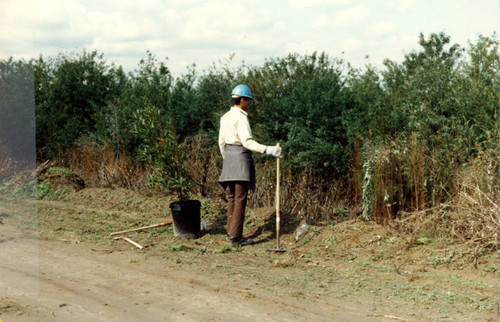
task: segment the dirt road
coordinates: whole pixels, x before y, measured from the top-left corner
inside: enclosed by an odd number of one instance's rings
[[[194,274],[181,268],[177,270],[156,259],[147,259],[139,250],[116,251],[111,247],[85,243],[72,244],[59,241],[49,241],[39,240],[5,222],[0,228],[0,307],[2,321],[59,321],[78,320],[105,321],[215,321],[265,321],[330,320],[343,321],[382,320],[383,316],[369,317],[370,312],[358,307],[350,307],[345,303],[319,303],[313,306],[288,298],[280,298],[272,294],[266,294],[257,286],[248,284],[240,275],[230,279]]]
[[[168,217],[168,202],[161,198],[144,196],[131,191],[106,189],[84,189],[57,200],[37,200],[35,209],[33,202],[21,207],[17,199],[0,195],[0,320],[5,321],[290,321],[422,321],[448,320],[500,322],[500,252],[494,252],[472,263],[469,250],[462,245],[442,244],[438,241],[410,247],[404,237],[375,223],[354,221],[344,222],[333,225],[313,226],[297,244],[294,239],[295,224],[283,224],[282,246],[288,250],[281,254],[266,251],[275,246],[272,209],[249,209],[244,234],[256,236],[257,244],[242,248],[228,248],[219,212],[220,206],[204,201],[204,217],[209,225],[209,231],[199,239],[189,240],[176,238],[169,226],[133,233],[127,236],[147,247],[141,251],[125,241],[108,239],[109,232],[166,221]]]

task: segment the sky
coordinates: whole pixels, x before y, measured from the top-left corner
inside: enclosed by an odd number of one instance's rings
[[[228,62],[232,56],[231,65],[261,65],[268,59],[287,56],[290,52],[308,56],[314,52],[326,52],[331,58],[340,57],[355,67],[362,67],[368,64],[381,67],[384,59],[400,62],[407,53],[418,49],[418,35],[444,32],[451,37],[451,42],[467,47],[469,43],[477,41],[479,35],[490,36],[500,31],[500,0],[253,0],[134,0],[0,0],[0,59],[25,59],[55,56],[60,53],[66,53],[98,50],[110,64],[120,65],[129,72],[137,68],[140,60],[147,57],[148,49],[159,60],[165,62],[173,75],[182,75],[193,63],[199,72],[221,62]]]

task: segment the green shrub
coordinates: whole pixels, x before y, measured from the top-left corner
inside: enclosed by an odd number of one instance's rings
[[[162,189],[168,192],[173,192],[181,200],[187,200],[189,196],[191,185],[188,172],[184,164],[187,155],[178,143],[173,126],[168,122],[162,122],[161,114],[159,109],[151,106],[147,106],[136,111],[133,116],[134,120],[134,126],[133,131],[137,136],[140,141],[138,153],[144,161],[152,167],[153,172],[150,178],[150,184],[154,187]]]

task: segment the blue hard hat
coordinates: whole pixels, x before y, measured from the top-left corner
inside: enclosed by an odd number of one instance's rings
[[[239,85],[238,85],[233,89],[232,93],[231,93],[233,97],[244,97],[248,98],[253,99],[250,89],[247,85],[241,84]]]

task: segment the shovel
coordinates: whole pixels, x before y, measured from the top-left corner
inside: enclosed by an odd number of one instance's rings
[[[276,194],[276,248],[274,249],[268,249],[268,251],[275,252],[286,252],[286,250],[284,249],[280,249],[280,158],[276,158],[277,162],[276,164],[277,168],[277,173]],[[279,146],[279,142],[277,145]]]
[[[166,222],[142,227],[115,232],[110,233],[110,235],[111,237],[117,235],[130,232],[140,231],[148,229],[162,226],[169,225],[173,223],[172,221],[168,221]]]

